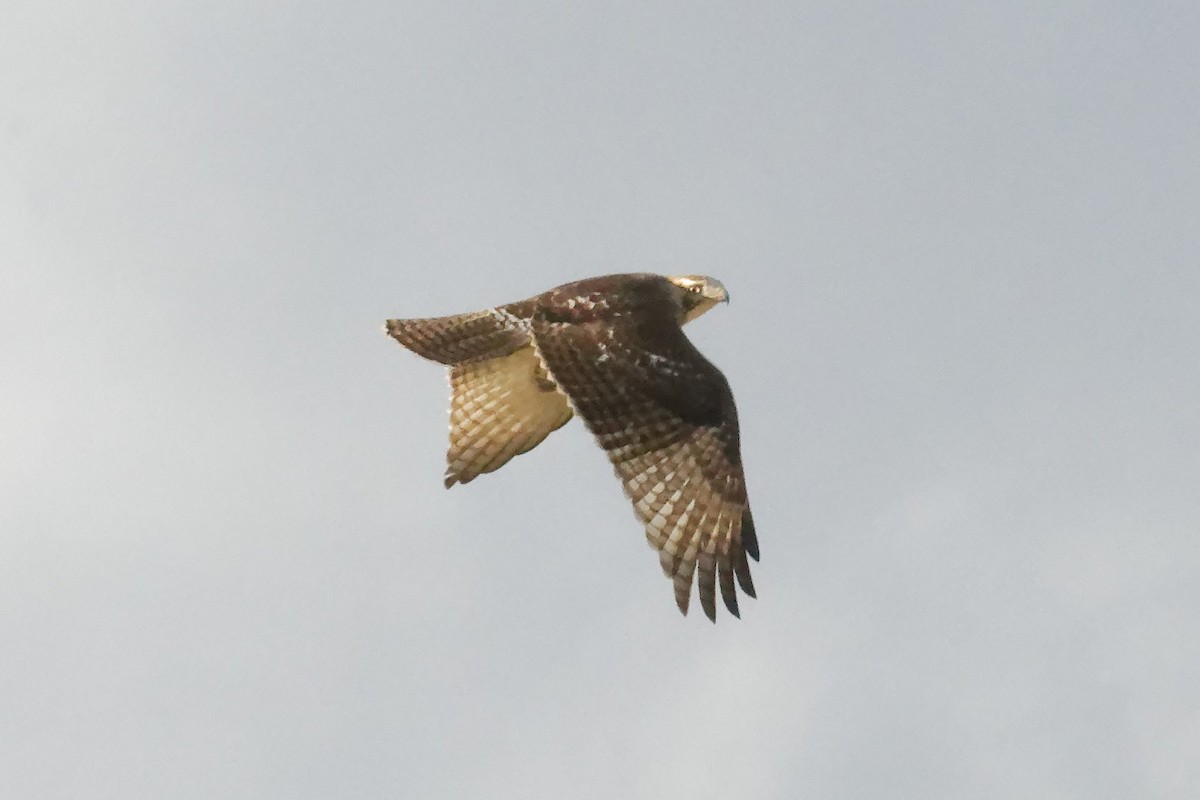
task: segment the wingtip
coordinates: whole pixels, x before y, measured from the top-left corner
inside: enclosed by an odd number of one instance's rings
[[[748,506],[744,512],[741,523],[740,539],[744,550],[753,560],[760,561],[760,550],[753,518]]]
[[[682,595],[677,591],[675,596],[677,607],[681,614],[686,617],[688,613],[690,601],[690,593],[686,595]]]

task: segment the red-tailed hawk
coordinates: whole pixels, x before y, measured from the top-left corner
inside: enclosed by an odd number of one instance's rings
[[[715,622],[715,588],[718,583],[727,609],[739,616],[735,579],[747,596],[755,596],[746,555],[758,560],[759,552],[743,475],[735,404],[725,377],[691,343],[680,327],[729,297],[719,280],[702,276],[667,277],[651,274],[621,274],[588,279],[560,286],[536,297],[483,311],[445,317],[386,321],[387,333],[416,354],[450,366],[451,397],[447,487],[495,470],[515,456],[529,451],[577,413],[606,452],[668,577],[672,578],[677,606],[686,615],[694,573],[699,572],[699,595],[705,614]]]

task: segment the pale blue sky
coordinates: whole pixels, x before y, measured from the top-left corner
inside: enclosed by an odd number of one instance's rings
[[[1200,788],[1200,321],[1200,8],[1193,3],[348,3],[7,3],[0,17],[0,644],[0,795],[7,798],[662,797],[1183,798]],[[472,311],[594,274],[639,270],[715,274],[734,297],[688,331],[734,386],[763,559],[741,621],[681,616],[606,461],[577,421],[495,474],[444,492],[446,378],[381,334],[383,318]]]

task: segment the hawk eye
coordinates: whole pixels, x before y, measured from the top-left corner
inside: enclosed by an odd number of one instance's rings
[[[699,293],[702,291],[702,287],[698,284],[691,284],[688,288],[688,290],[694,293]]]

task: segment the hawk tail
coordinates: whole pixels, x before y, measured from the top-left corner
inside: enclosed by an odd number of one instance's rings
[[[387,334],[408,349],[425,358],[447,365],[452,365],[508,355],[530,342],[527,321],[502,308],[477,312],[432,318],[404,319],[388,319],[385,324]]]

